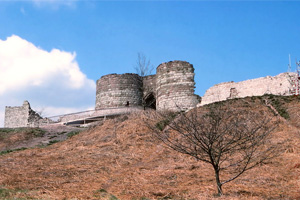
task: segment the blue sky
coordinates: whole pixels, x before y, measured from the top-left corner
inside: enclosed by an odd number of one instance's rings
[[[293,68],[296,57],[300,58],[300,1],[125,1],[56,1],[29,0],[27,1],[0,1],[0,49],[4,47],[5,43],[13,46],[25,42],[34,50],[30,52],[43,52],[49,56],[43,60],[35,61],[35,53],[28,55],[26,49],[0,57],[7,67],[0,66],[0,77],[5,74],[6,79],[14,80],[12,73],[6,73],[9,67],[8,63],[19,59],[20,55],[29,58],[19,68],[32,72],[18,78],[14,83],[7,84],[2,81],[2,94],[0,89],[0,116],[6,105],[16,106],[21,104],[27,98],[34,108],[38,109],[47,108],[47,115],[62,112],[79,110],[93,107],[95,99],[95,89],[94,82],[102,76],[111,73],[119,73],[134,72],[133,66],[137,58],[137,53],[142,52],[150,59],[155,68],[161,63],[173,60],[186,60],[195,66],[196,94],[203,95],[207,89],[217,83],[231,81],[239,81],[271,75],[275,75],[287,71],[288,55],[291,54]],[[33,83],[27,80],[22,82],[18,79],[32,79],[31,75],[36,72],[36,68],[31,69],[31,61],[41,68],[41,72],[34,77],[39,80]],[[76,82],[76,77],[80,78],[82,84],[75,87],[59,87],[67,80]],[[49,64],[57,67],[49,67],[43,72],[43,66]],[[76,76],[69,77],[70,71],[76,71]],[[68,56],[69,62],[62,62],[60,58],[64,58]],[[57,50],[57,57],[53,58],[53,49]],[[56,65],[55,60],[61,62]],[[59,73],[66,73],[60,77]]]

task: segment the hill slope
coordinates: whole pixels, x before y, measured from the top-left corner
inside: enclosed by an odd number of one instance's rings
[[[107,192],[113,194],[120,199],[194,199],[211,199],[216,192],[214,176],[210,166],[204,163],[198,162],[191,158],[168,149],[159,141],[153,137],[150,130],[146,127],[141,119],[143,112],[108,120],[103,124],[83,132],[65,141],[54,144],[45,148],[29,149],[11,153],[0,156],[0,188],[7,193],[5,198],[12,197],[47,199],[101,199],[102,193]],[[246,109],[260,109],[269,110],[270,114],[274,113],[271,108],[266,106],[266,101],[282,115],[282,123],[273,135],[274,139],[281,142],[282,153],[270,163],[261,166],[247,172],[233,182],[224,185],[225,196],[220,199],[300,199],[300,122],[299,118],[300,110],[300,99],[295,97],[283,97],[269,96],[267,97],[255,97],[228,101],[230,106],[234,106]]]

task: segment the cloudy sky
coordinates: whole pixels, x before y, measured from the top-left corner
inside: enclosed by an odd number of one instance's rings
[[[13,1],[0,1],[0,127],[3,126],[5,106],[20,106],[24,100],[28,100],[33,108],[38,111],[43,110],[43,115],[48,116],[94,108],[95,96],[95,81],[105,74],[134,72],[134,64],[137,58],[137,52],[143,52],[151,61],[155,68],[161,63],[173,60],[186,60],[195,66],[196,93],[202,96],[208,88],[220,82],[237,81],[277,74],[287,71],[289,53],[292,59],[292,67],[295,68],[294,62],[296,58],[300,58],[300,1],[162,1],[138,1],[54,0],[15,0]]]

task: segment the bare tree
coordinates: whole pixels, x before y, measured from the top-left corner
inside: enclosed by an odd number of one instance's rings
[[[137,74],[140,76],[136,81],[140,82],[142,86],[141,91],[142,89],[143,94],[142,103],[142,107],[143,105],[144,109],[147,107],[155,107],[155,98],[153,94],[153,87],[152,87],[149,85],[145,84],[145,76],[151,75],[154,68],[149,59],[147,59],[145,55],[142,53],[140,52],[136,55],[138,55],[134,68]]]
[[[205,111],[200,111],[195,109],[187,113],[179,113],[175,118],[174,114],[158,114],[152,119],[157,120],[149,126],[154,130],[156,136],[169,147],[178,152],[189,155],[200,161],[210,164],[214,170],[218,193],[218,195],[223,195],[222,187],[224,184],[234,180],[246,171],[251,169],[263,163],[275,155],[275,146],[268,142],[270,134],[274,129],[277,122],[264,111],[255,112],[250,109],[231,109],[221,104],[207,106]],[[229,175],[225,180],[221,179],[221,171]],[[150,124],[148,118],[148,125]]]
[[[138,57],[136,61],[136,65],[135,63],[134,68],[136,72],[136,73],[143,77],[151,74],[154,68],[149,59],[147,59],[145,55],[143,53],[139,52],[138,55]]]

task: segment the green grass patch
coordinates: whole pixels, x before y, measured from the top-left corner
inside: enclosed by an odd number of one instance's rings
[[[17,129],[11,128],[0,128],[0,133],[8,133],[13,132]]]
[[[0,128],[0,138],[4,138],[10,135],[12,135],[18,133],[23,133],[27,135],[25,136],[32,137],[40,137],[44,136],[44,135],[46,131],[39,128]]]
[[[159,130],[161,131],[164,130],[164,129],[167,125],[174,120],[178,113],[171,112],[169,113],[165,115],[164,115],[163,119],[155,124],[155,127]]]
[[[31,197],[25,194],[29,191],[28,190],[18,189],[8,189],[4,187],[1,187],[0,185],[0,199],[7,200],[18,200],[35,199]],[[22,196],[23,197],[18,197],[18,196]]]
[[[268,95],[263,95],[260,99],[263,104],[265,104],[265,99],[267,99],[269,103],[273,106],[280,116],[288,120],[290,117],[288,112],[285,106],[286,103],[290,103],[291,102],[293,97],[291,96],[279,96],[271,94],[266,94]]]
[[[48,146],[56,143],[61,142],[58,140],[51,140],[50,142],[49,140]]]
[[[104,189],[99,189],[101,190],[97,190],[96,192],[101,193],[106,193],[108,192]]]
[[[27,133],[28,133],[35,137],[43,137],[46,132],[46,131],[39,128],[29,128],[28,130],[27,128]]]
[[[271,102],[272,106],[276,109],[280,116],[286,119],[290,119],[290,118],[289,114],[281,101],[277,98],[272,98]]]
[[[98,189],[100,190],[96,190],[94,193],[94,197],[101,199],[112,200],[119,200],[117,197],[109,193],[104,189]]]
[[[80,131],[72,131],[68,133],[67,136],[69,138],[70,138],[80,133]]]
[[[9,153],[19,151],[25,150],[28,148],[23,147],[21,148],[8,150],[2,151],[1,150],[0,155],[8,154]]]

